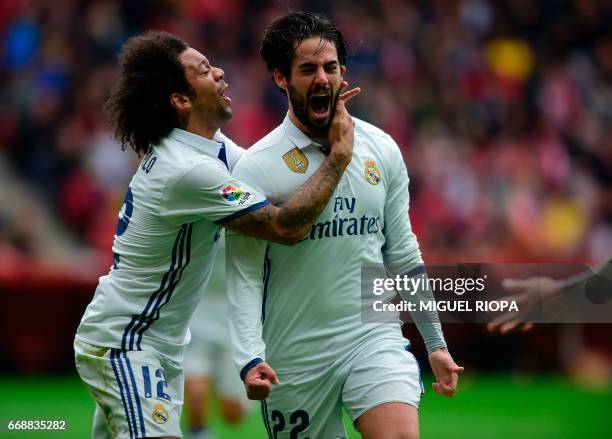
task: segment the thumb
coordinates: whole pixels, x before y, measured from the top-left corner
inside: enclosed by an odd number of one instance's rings
[[[262,368],[261,366],[260,372],[261,376],[266,378],[270,380],[273,384],[279,384],[280,382],[275,372],[269,365],[262,363]]]
[[[464,372],[464,367],[459,366],[455,364],[455,365],[451,367],[451,372],[457,373],[461,373]]]

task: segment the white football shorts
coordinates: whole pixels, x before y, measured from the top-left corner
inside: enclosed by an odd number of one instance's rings
[[[157,352],[145,351],[127,351],[105,347],[94,346],[76,339],[74,343],[76,365],[78,373],[96,402],[96,408],[92,433],[94,438],[131,439],[149,437],[171,436],[182,437],[179,424],[183,400],[183,373],[181,365],[169,360]]]
[[[424,392],[417,360],[408,349],[410,344],[405,338],[398,336],[380,340],[376,337],[365,341],[358,348],[348,352],[331,365],[312,370],[297,373],[279,374],[280,384],[273,387],[270,397],[262,403],[262,414],[269,437],[280,438],[308,437],[313,438],[347,438],[343,422],[342,407],[346,409],[353,422],[368,410],[384,403],[395,402],[410,404],[418,409],[421,396]]]

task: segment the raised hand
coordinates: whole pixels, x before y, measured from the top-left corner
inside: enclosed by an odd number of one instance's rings
[[[361,92],[361,88],[357,87],[342,93],[338,98],[336,104],[335,113],[331,123],[328,135],[328,140],[331,146],[331,153],[339,160],[348,164],[352,156],[353,143],[354,139],[354,128],[355,124],[352,118],[346,108],[346,102]],[[348,86],[348,82],[343,81],[340,88],[344,89]]]

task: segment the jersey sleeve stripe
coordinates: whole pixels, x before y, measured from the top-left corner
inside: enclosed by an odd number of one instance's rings
[[[219,225],[227,223],[243,216],[269,204],[269,200],[264,200],[237,212],[235,212],[230,215],[216,221],[215,220],[215,224]]]

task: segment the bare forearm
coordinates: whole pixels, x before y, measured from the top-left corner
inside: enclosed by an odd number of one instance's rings
[[[309,178],[306,183],[299,187],[296,191],[280,209],[278,213],[278,221],[281,226],[291,232],[301,236],[311,227],[314,221],[321,213],[329,201],[348,164],[340,163],[333,157],[329,156],[323,163],[316,173]]]
[[[296,243],[307,231],[326,206],[351,158],[349,157],[338,157],[330,155],[316,172],[301,186],[294,193],[282,207],[276,207],[269,204],[246,215],[230,222],[224,226],[239,233],[270,241],[286,244]]]

